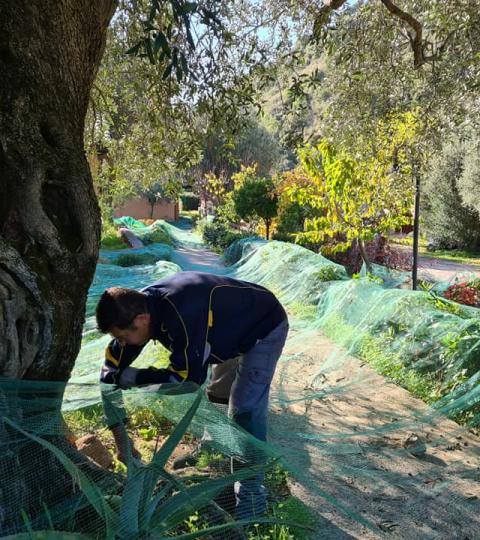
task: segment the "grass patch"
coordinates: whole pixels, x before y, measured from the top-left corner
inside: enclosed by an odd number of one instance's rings
[[[282,520],[292,522],[298,525],[264,524],[257,524],[249,528],[247,535],[248,540],[310,540],[313,536],[313,532],[318,525],[318,519],[306,505],[299,499],[290,495],[283,501],[272,506],[267,516],[277,520]]]
[[[392,339],[386,332],[378,335],[365,334],[359,341],[351,352],[356,356],[370,365],[373,369],[393,382],[406,389],[414,396],[429,404],[433,403],[441,397],[441,381],[432,373],[421,373],[404,365],[404,355],[387,350]],[[337,317],[324,327],[324,333],[336,342],[348,347],[349,337],[353,335],[353,328]]]
[[[73,411],[64,412],[63,417],[67,426],[72,433],[76,436],[80,433],[88,433],[94,431],[98,431],[106,429],[103,413],[103,408],[101,404],[96,404],[84,408]]]
[[[129,247],[122,239],[117,227],[112,221],[108,220],[104,220],[102,223],[101,239],[100,248],[107,250],[118,250],[125,249]]]
[[[408,246],[412,246],[413,248],[413,237],[409,236],[401,237],[394,237],[396,236],[388,238],[388,242],[391,243],[399,245]],[[419,247],[424,248],[426,249],[428,242],[429,241],[425,238],[419,238]]]
[[[113,250],[117,250],[126,249],[129,247],[122,239],[118,233],[114,232],[102,237],[100,245],[101,249],[113,251]]]
[[[314,320],[317,316],[317,306],[310,304],[305,304],[298,302],[292,302],[288,307],[288,311],[290,315],[296,318],[304,320]]]
[[[464,250],[444,250],[428,251],[424,248],[420,248],[419,253],[423,256],[429,258],[436,258],[453,262],[473,265],[480,266],[480,253],[476,252],[472,252]]]
[[[387,352],[388,347],[387,342],[389,338],[385,335],[375,336],[367,335],[362,341],[358,353],[358,355],[378,372],[392,381],[406,389],[413,395],[430,404],[439,398],[438,391],[438,382],[432,374],[422,374],[405,366],[400,355],[392,352]]]

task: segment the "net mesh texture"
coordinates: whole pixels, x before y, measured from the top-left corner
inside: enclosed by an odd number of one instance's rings
[[[122,218],[118,225],[127,226],[146,244],[144,248],[102,252],[88,298],[82,348],[68,384],[2,379],[0,387],[0,481],[0,529],[2,537],[31,538],[246,538],[253,540],[380,538],[433,539],[480,538],[480,443],[475,434],[480,426],[480,320],[477,310],[446,300],[439,293],[445,283],[427,291],[408,291],[406,275],[376,266],[374,273],[352,280],[343,267],[297,245],[251,237],[233,243],[220,258],[207,251],[186,221],[175,223],[157,222],[148,227],[130,218]],[[111,433],[105,427],[98,377],[108,339],[95,329],[94,308],[103,289],[114,285],[138,289],[182,270],[203,270],[257,283],[273,291],[290,313],[290,333],[271,388],[268,443],[259,442],[229,420],[225,406],[209,402],[204,391],[183,385],[164,385],[111,391],[108,400],[125,408],[130,419],[130,433],[143,460],[131,459],[128,469],[116,460]],[[251,521],[234,519],[233,484],[263,474],[268,493],[268,513]],[[151,342],[133,365],[165,367],[169,352]],[[194,463],[177,471],[172,460],[184,454],[195,456]],[[170,245],[148,242],[159,230],[170,238]]]

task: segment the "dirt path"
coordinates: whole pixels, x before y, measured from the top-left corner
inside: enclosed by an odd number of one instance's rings
[[[313,538],[329,540],[390,538],[412,540],[480,540],[480,440],[465,429],[435,413],[401,387],[390,383],[359,360],[347,355],[318,332],[308,334],[292,330],[285,357],[280,363],[272,389],[270,431],[270,442],[286,457],[299,481],[290,480],[290,490],[320,517],[319,527]],[[176,249],[175,262],[185,269],[221,273],[224,268],[218,255],[203,249]],[[422,271],[435,272],[436,278],[442,280],[465,269],[463,265],[421,258]],[[303,397],[314,392],[311,400]]]
[[[293,337],[287,351],[298,354],[299,338],[302,344],[303,355],[293,360],[283,360],[277,371],[276,384],[272,394],[272,443],[285,455],[301,477],[301,483],[291,482],[291,492],[321,516],[322,521],[314,538],[336,540],[351,538],[360,539],[375,539],[383,537],[407,539],[470,540],[480,539],[480,440],[450,420],[434,414],[425,404],[400,387],[389,383],[356,358],[344,355],[326,338],[318,334],[305,337]],[[331,358],[332,353],[337,355],[337,367],[333,364],[327,372],[317,377],[313,389],[321,394],[314,399],[298,401],[320,368],[323,359]],[[364,519],[378,527],[375,533],[357,520]],[[340,505],[347,508],[357,516],[350,518],[340,511]],[[334,501],[327,502],[321,491]]]
[[[174,255],[172,261],[180,266],[184,270],[189,270],[214,273],[221,273],[224,268],[225,268],[218,254],[203,248],[199,249],[179,247],[174,250]]]

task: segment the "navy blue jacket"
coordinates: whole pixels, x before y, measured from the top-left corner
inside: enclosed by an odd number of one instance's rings
[[[134,385],[189,381],[201,384],[205,381],[209,364],[220,363],[247,351],[268,334],[286,318],[285,310],[273,294],[265,288],[255,284],[226,277],[200,272],[181,272],[146,287],[141,291],[147,295],[148,307],[151,318],[151,339],[157,340],[171,351],[168,369],[147,368],[138,370]],[[127,345],[123,347],[114,338],[108,346],[101,377],[101,382],[118,384],[123,370],[131,364],[140,353],[143,346]]]

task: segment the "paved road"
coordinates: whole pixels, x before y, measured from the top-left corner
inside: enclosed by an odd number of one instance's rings
[[[419,257],[419,276],[425,279],[440,281],[449,281],[453,280],[457,277],[460,281],[464,275],[480,277],[480,269],[478,266],[452,262],[441,259],[435,259],[427,257]]]
[[[480,266],[466,264],[458,262],[448,261],[443,259],[419,256],[419,269],[418,274],[420,279],[424,279],[429,281],[446,282],[453,281],[456,279],[461,280],[463,276],[472,276],[480,277]],[[395,245],[394,247],[402,251],[412,253],[412,248],[407,246]]]

